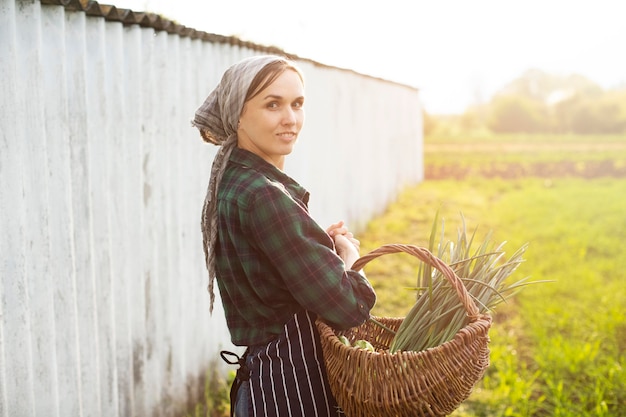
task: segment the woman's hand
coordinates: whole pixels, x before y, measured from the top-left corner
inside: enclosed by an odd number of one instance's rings
[[[344,234],[348,232],[347,226],[346,228],[345,225],[344,221],[338,221],[338,222],[331,224],[326,230],[327,233],[332,237],[337,234]]]
[[[337,253],[344,261],[346,268],[350,268],[355,261],[359,258],[360,241],[355,238],[345,225],[343,221],[338,222],[333,224],[325,230],[334,241]]]
[[[340,221],[333,224],[326,229],[326,232],[334,239],[338,235],[342,235],[348,239],[356,248],[358,251],[360,248],[360,241],[354,237],[352,233],[348,229],[345,225],[344,221]]]

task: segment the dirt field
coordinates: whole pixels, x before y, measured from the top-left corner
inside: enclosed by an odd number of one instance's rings
[[[517,163],[502,163],[494,162],[485,164],[479,168],[463,166],[432,166],[427,163],[425,165],[425,179],[435,180],[440,179],[463,179],[471,177],[481,177],[511,179],[528,177],[553,178],[563,177],[594,178],[606,177],[611,178],[626,178],[626,165],[612,160],[603,160],[601,161],[573,162],[569,161],[531,163],[527,164]]]
[[[565,177],[588,178],[626,178],[626,163],[623,158],[609,159],[590,159],[586,156],[595,153],[612,153],[623,155],[626,150],[626,141],[622,142],[548,143],[475,143],[469,144],[449,143],[437,144],[429,143],[425,144],[425,179],[462,179],[472,177],[481,177],[511,179],[529,177],[552,178]],[[519,153],[534,154],[544,154],[553,152],[566,152],[574,157],[570,159],[550,162],[540,162],[531,157],[526,162],[506,162],[498,161],[498,156]],[[435,157],[438,163],[429,163],[429,155],[455,154],[461,161],[463,153],[474,154],[478,153],[493,155],[493,159],[481,165],[473,164],[467,164],[441,163],[440,157]]]

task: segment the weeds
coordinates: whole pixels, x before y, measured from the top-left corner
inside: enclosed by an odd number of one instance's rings
[[[235,375],[234,371],[229,372],[226,378],[221,374],[216,366],[210,366],[207,372],[204,392],[203,401],[195,405],[193,409],[184,414],[184,417],[226,417],[230,416],[230,387]]]

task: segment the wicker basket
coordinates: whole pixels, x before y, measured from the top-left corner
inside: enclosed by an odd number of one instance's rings
[[[445,416],[455,410],[469,395],[473,387],[482,377],[489,364],[488,333],[491,323],[491,317],[480,312],[461,281],[452,269],[426,249],[410,245],[391,244],[382,246],[359,259],[352,267],[357,270],[373,259],[384,254],[403,252],[410,254],[438,269],[455,289],[469,317],[469,323],[457,333],[453,339],[437,347],[418,352],[406,351],[390,353],[389,347],[394,335],[370,321],[346,331],[336,331],[319,319],[316,323],[319,330],[331,390],[347,417]],[[352,342],[361,339],[367,340],[376,348],[375,352],[347,346],[339,341],[337,335],[344,335]],[[377,317],[377,321],[394,330],[399,328],[404,318]]]

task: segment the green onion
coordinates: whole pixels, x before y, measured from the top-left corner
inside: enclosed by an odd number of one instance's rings
[[[496,246],[491,241],[491,232],[473,251],[472,247],[476,234],[475,230],[468,239],[464,218],[455,243],[444,239],[443,220],[440,240],[435,249],[435,237],[437,230],[437,216],[433,225],[429,242],[429,251],[448,264],[462,281],[481,313],[491,312],[498,304],[505,301],[526,285],[530,284],[527,277],[510,283],[506,280],[518,267],[524,261],[523,257],[528,245],[521,246],[508,260],[504,259],[504,242]],[[407,351],[419,351],[438,346],[452,339],[458,331],[469,323],[469,318],[456,292],[441,272],[428,265],[421,265],[418,271],[417,284],[414,289],[417,294],[416,302],[406,316],[396,333],[390,347],[390,352]]]

